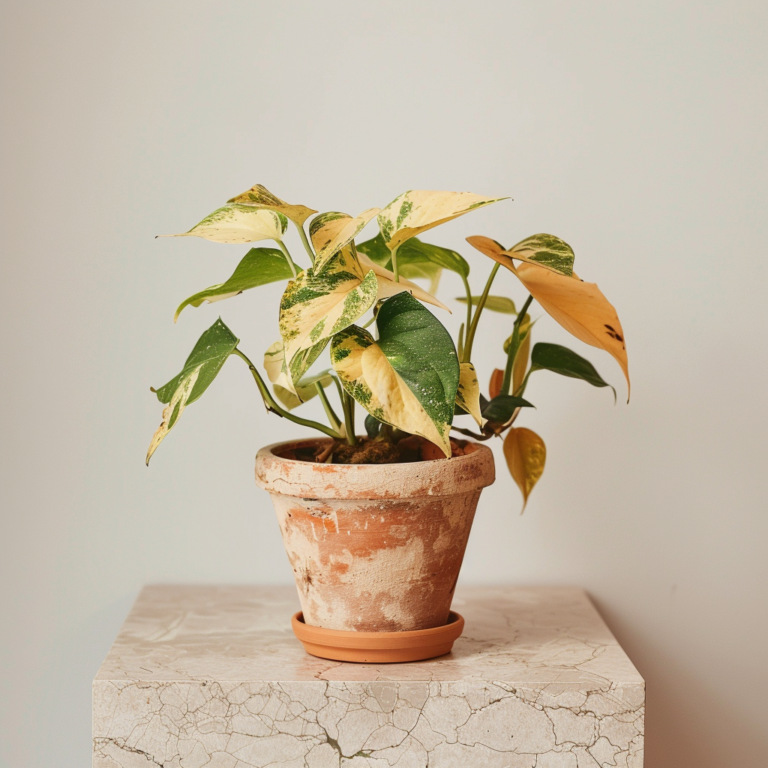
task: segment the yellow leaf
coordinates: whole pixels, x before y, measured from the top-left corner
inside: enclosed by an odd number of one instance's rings
[[[628,400],[630,384],[626,346],[622,327],[615,309],[595,284],[582,281],[574,274],[572,278],[529,264],[522,264],[512,270],[531,294],[548,314],[575,337],[588,344],[605,350],[617,360],[625,376],[628,386]]]
[[[530,356],[531,338],[531,325],[530,318],[527,314],[520,325],[519,333],[522,338],[512,369],[512,393],[515,394],[521,385],[525,377],[527,370]]]
[[[466,192],[411,190],[396,198],[379,213],[378,220],[383,239],[391,251],[395,250],[407,240],[425,231],[473,210],[508,198],[492,198]]]
[[[274,195],[262,185],[258,184],[245,192],[230,199],[228,203],[237,203],[257,208],[275,211],[284,215],[301,227],[308,217],[318,211],[302,205],[295,205],[289,204]]]
[[[314,269],[316,273],[320,272],[335,253],[348,245],[381,209],[375,208],[370,208],[354,218],[340,212],[331,212],[318,215],[310,224],[310,235],[316,254],[314,265]]]
[[[195,236],[219,243],[234,244],[247,243],[270,239],[281,241],[288,224],[285,218],[272,211],[255,209],[249,206],[235,205],[227,205],[213,212],[187,232],[168,235],[161,235],[157,237],[174,237]]]
[[[546,448],[542,439],[534,432],[526,428],[517,428],[511,427],[504,440],[503,449],[506,461],[511,474],[521,491],[524,501],[522,512],[525,508],[530,493],[543,474],[546,458]]]
[[[460,377],[456,400],[456,404],[462,408],[473,417],[481,429],[486,420],[482,417],[480,405],[480,389],[475,368],[472,363],[462,362],[460,365]]]
[[[509,269],[514,270],[514,259],[542,267],[553,272],[570,276],[573,272],[573,265],[574,257],[572,249],[563,241],[552,235],[540,234],[527,238],[509,249],[505,249],[496,241],[484,236],[473,236],[466,238],[467,242],[485,255]]]

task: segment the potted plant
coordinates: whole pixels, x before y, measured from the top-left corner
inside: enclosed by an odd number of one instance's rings
[[[480,492],[495,479],[492,453],[484,443],[492,437],[502,438],[507,467],[526,500],[545,469],[546,448],[540,436],[515,422],[531,402],[527,391],[532,374],[544,370],[583,380],[599,388],[608,386],[590,362],[560,344],[532,343],[534,302],[580,341],[605,350],[617,360],[629,383],[626,347],[617,313],[594,283],[583,282],[573,271],[574,255],[569,245],[553,235],[537,234],[507,248],[484,236],[468,237],[469,244],[495,262],[479,295],[470,290],[470,264],[457,252],[420,240],[422,233],[469,212],[505,199],[455,192],[407,191],[382,209],[371,208],[356,216],[288,204],[259,185],[233,198],[184,234],[235,245],[270,240],[278,247],[251,247],[228,279],[186,298],[175,312],[226,299],[271,282],[286,282],[279,308],[279,339],[262,352],[265,376],[241,348],[239,338],[219,318],[203,333],[180,372],[155,393],[165,408],[147,454],[147,462],[187,408],[204,394],[230,356],[245,363],[268,411],[313,430],[307,438],[261,448],[256,458],[256,484],[271,493],[304,612],[294,618],[294,628],[310,652],[334,658],[361,660],[407,660],[447,653],[463,622],[449,610]],[[473,344],[485,310],[511,318],[500,339],[504,364],[492,371],[487,398],[482,394],[473,358]],[[456,342],[434,313],[449,310],[434,295],[443,269],[458,273],[465,287],[463,321]],[[519,306],[509,297],[490,293],[500,266],[514,273],[528,294]],[[296,410],[315,396],[323,405],[327,424],[299,416]],[[307,253],[300,265],[284,242],[290,221]],[[373,239],[356,242],[364,227],[376,217],[380,231]],[[357,406],[366,411],[364,436],[356,428]],[[429,292],[411,280],[428,279]]]

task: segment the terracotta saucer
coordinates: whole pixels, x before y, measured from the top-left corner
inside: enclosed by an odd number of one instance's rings
[[[465,619],[459,614],[451,611],[446,625],[422,630],[395,632],[365,632],[334,630],[305,625],[301,611],[292,616],[292,629],[309,654],[326,659],[349,662],[368,663],[401,663],[429,659],[449,653],[455,640],[462,634]]]

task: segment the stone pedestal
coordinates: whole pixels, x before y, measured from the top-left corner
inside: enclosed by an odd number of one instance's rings
[[[249,587],[155,586],[144,588],[93,683],[93,768],[345,768],[449,768],[593,768],[600,766],[643,768],[644,682],[580,588],[485,587],[459,588],[453,607],[466,618],[466,628],[451,654],[435,660],[397,665],[361,665],[326,661],[308,656],[290,630],[290,615],[299,608],[295,591],[288,587]]]

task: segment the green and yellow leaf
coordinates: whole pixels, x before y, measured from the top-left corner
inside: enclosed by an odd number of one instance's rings
[[[285,392],[301,397],[297,387],[301,385],[302,378],[329,343],[331,338],[327,338],[317,344],[305,349],[294,355],[289,367],[285,359],[283,341],[279,340],[271,345],[264,355],[264,368],[277,393],[278,387]]]
[[[381,209],[375,208],[370,208],[354,218],[346,214],[338,212],[329,212],[320,214],[313,219],[309,228],[311,240],[316,253],[314,265],[314,271],[319,274],[335,253],[350,244],[359,233]]]
[[[467,238],[467,242],[485,255],[509,269],[513,268],[515,259],[540,266],[559,274],[569,276],[573,275],[574,253],[570,246],[562,240],[552,235],[542,233],[529,237],[506,251],[498,242],[483,236],[472,236]]]
[[[269,248],[252,248],[242,259],[229,279],[223,283],[212,286],[191,296],[183,301],[178,307],[174,316],[175,323],[183,309],[188,306],[198,307],[205,302],[211,303],[233,297],[249,289],[281,280],[293,278],[293,273],[281,251]]]
[[[267,210],[261,210],[241,205],[228,205],[218,209],[205,218],[187,232],[169,235],[161,235],[157,237],[180,237],[191,236],[200,237],[215,242],[229,244],[239,244],[267,240],[281,241],[287,227],[287,221],[284,215]]]
[[[531,343],[531,335],[532,323],[529,315],[526,315],[520,325],[519,334],[520,344],[513,364],[512,375],[512,394],[516,393],[524,381],[527,372],[530,355]]]
[[[376,419],[413,434],[420,435],[441,448],[447,458],[451,455],[449,435],[460,377],[460,368],[451,337],[439,321],[419,302],[408,293],[401,293],[384,302],[377,316],[378,342],[364,329],[353,325],[334,337],[331,346],[332,363],[346,391]]]
[[[281,385],[280,382],[284,373],[282,367],[283,362],[282,347],[282,341],[278,341],[267,350],[264,361],[268,376],[273,384],[274,395],[287,410],[292,410],[301,404],[315,397],[318,393],[316,384],[320,384],[324,389],[332,383],[332,376],[328,370],[319,373],[314,375],[301,378],[293,387],[294,391]]]
[[[404,242],[421,233],[464,214],[507,198],[494,198],[482,196],[467,192],[458,192],[415,190],[409,190],[395,199],[378,214],[378,221],[385,245],[392,251],[397,250]]]
[[[480,388],[476,372],[473,363],[463,362],[460,365],[460,378],[456,398],[456,404],[472,416],[481,429],[485,421],[481,413],[480,398]]]
[[[167,405],[163,412],[162,421],[151,442],[146,459],[147,465],[155,450],[178,421],[186,406],[199,399],[218,374],[226,360],[236,347],[239,341],[220,318],[202,334],[186,361],[182,371],[163,386],[154,391],[159,401]]]
[[[259,209],[271,210],[283,215],[301,227],[307,218],[318,211],[302,205],[295,205],[287,203],[273,194],[262,185],[258,184],[245,192],[232,198],[227,202],[245,205]]]
[[[543,474],[546,458],[546,448],[544,442],[536,433],[529,429],[511,427],[504,440],[503,449],[506,461],[511,474],[522,493],[524,502],[521,512],[525,509],[530,493]]]
[[[451,313],[449,308],[428,292],[423,290],[416,284],[402,277],[396,282],[392,272],[374,263],[363,254],[359,254],[358,259],[363,269],[374,271],[377,278],[378,284],[377,301],[406,291],[422,302],[434,305]]]
[[[379,290],[379,283],[373,270],[364,271],[351,249],[344,249],[336,254],[320,274],[315,274],[314,269],[308,269],[289,283],[281,299],[279,324],[289,368],[293,374],[293,358],[299,353],[328,339],[353,323],[375,304]]]
[[[575,275],[569,277],[529,264],[522,264],[512,270],[531,294],[548,314],[570,333],[585,343],[603,349],[613,356],[619,364],[625,376],[628,387],[628,400],[630,384],[627,353],[623,330],[616,311],[595,283],[584,282]]]

